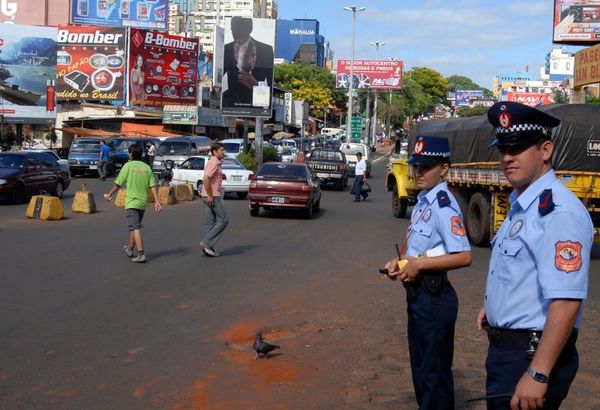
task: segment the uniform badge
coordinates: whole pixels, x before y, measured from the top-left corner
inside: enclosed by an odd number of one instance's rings
[[[466,230],[463,221],[460,217],[456,216],[452,216],[454,217],[451,217],[451,230],[453,234],[461,236],[465,236],[466,234]]]
[[[498,116],[498,120],[501,127],[506,129],[510,128],[512,124],[512,120],[511,115],[507,112],[501,112]]]
[[[425,215],[424,213],[423,220],[424,222],[428,222],[430,220],[431,216],[431,209],[427,209],[429,210],[426,210]]]
[[[582,263],[581,251],[582,247],[581,243],[569,241],[560,241],[555,243],[555,265],[557,269],[569,273],[581,269]]]
[[[514,237],[521,229],[523,225],[523,220],[518,220],[511,228],[509,232],[509,237]]]
[[[414,149],[414,154],[420,155],[423,152],[424,148],[425,145],[423,140],[421,139],[419,139],[416,143]]]

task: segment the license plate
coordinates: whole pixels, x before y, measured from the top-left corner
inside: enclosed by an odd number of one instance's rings
[[[90,169],[94,170],[97,169],[97,165],[90,165],[89,168]]]
[[[274,203],[285,203],[285,198],[283,197],[271,197],[271,202]]]
[[[242,176],[237,175],[233,175],[232,177],[231,175],[231,181],[236,181],[238,182],[242,180]]]

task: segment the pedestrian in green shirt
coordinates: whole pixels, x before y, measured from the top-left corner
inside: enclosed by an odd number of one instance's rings
[[[123,167],[114,181],[114,185],[110,191],[103,196],[106,200],[111,201],[114,193],[118,191],[125,184],[127,188],[125,200],[125,210],[130,232],[129,243],[123,247],[125,253],[133,262],[140,263],[146,263],[141,232],[142,224],[141,224],[148,201],[148,191],[151,190],[154,200],[154,207],[156,212],[161,212],[161,207],[158,196],[155,179],[151,168],[141,160],[142,156],[142,147],[138,144],[134,144],[129,147],[129,160]],[[137,256],[133,258],[134,252],[134,246],[137,250]]]

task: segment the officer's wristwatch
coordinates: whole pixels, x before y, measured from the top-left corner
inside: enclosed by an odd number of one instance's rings
[[[531,367],[527,368],[527,373],[536,381],[540,383],[544,383],[544,384],[548,383],[548,376],[542,373],[537,371]]]

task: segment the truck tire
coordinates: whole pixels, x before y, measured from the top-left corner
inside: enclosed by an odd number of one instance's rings
[[[404,218],[406,214],[408,205],[408,200],[405,198],[400,198],[398,195],[397,185],[394,185],[392,197],[392,203],[393,213],[394,217],[399,218]]]
[[[481,193],[477,192],[470,199],[468,208],[466,225],[467,227],[468,235],[472,243],[477,246],[482,246],[489,242],[490,228],[490,201],[488,197]]]
[[[466,225],[467,221],[468,209],[469,203],[467,194],[460,192],[453,192],[454,195],[457,201],[463,218],[463,221]]]
[[[250,205],[250,215],[254,217],[260,216],[259,215],[260,209],[259,205]]]

